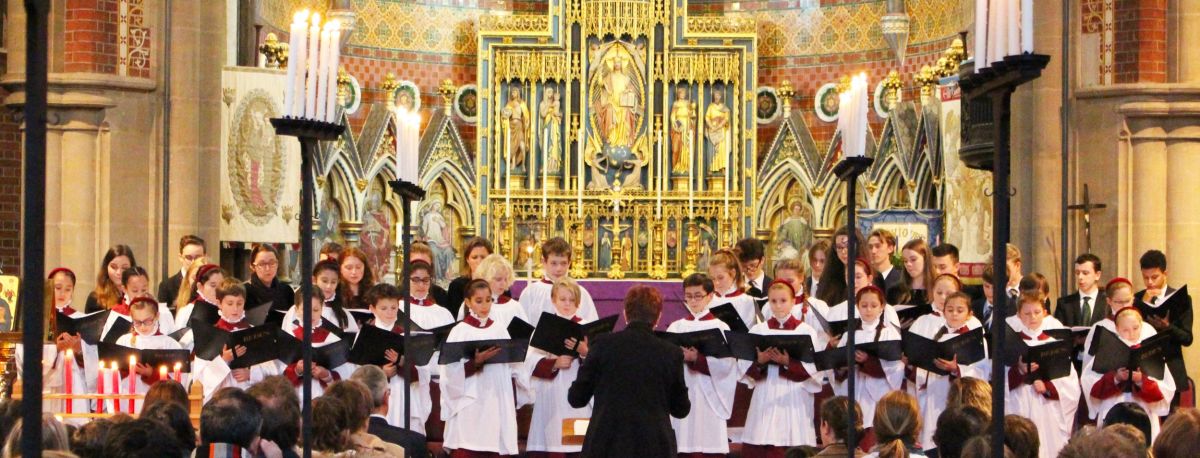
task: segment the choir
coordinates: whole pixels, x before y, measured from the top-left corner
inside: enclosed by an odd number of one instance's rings
[[[709,255],[706,272],[689,275],[681,284],[681,319],[666,324],[659,336],[679,347],[692,410],[685,417],[672,419],[677,449],[683,456],[724,456],[736,441],[746,457],[776,457],[793,447],[842,442],[846,412],[853,407],[867,437],[859,446],[897,447],[895,440],[916,451],[935,452],[939,417],[988,388],[993,358],[1004,358],[1005,399],[1006,413],[1032,421],[1041,457],[1056,457],[1081,422],[1103,425],[1113,407],[1133,402],[1150,415],[1152,440],[1189,385],[1180,348],[1191,344],[1191,301],[1186,286],[1168,287],[1166,255],[1153,249],[1141,258],[1144,289],[1121,277],[1102,282],[1101,259],[1088,253],[1075,259],[1076,291],[1057,299],[1051,313],[1048,281],[1036,271],[1022,276],[1019,250],[1008,248],[1007,310],[995,310],[990,268],[981,288],[968,286],[959,278],[957,248],[913,239],[898,249],[895,234],[879,228],[866,236],[839,231],[832,240],[816,240],[801,259],[787,259],[764,265],[764,244],[751,238]],[[206,400],[222,387],[246,388],[269,376],[285,375],[299,394],[304,372],[311,373],[313,397],[365,364],[380,367],[391,389],[386,422],[424,435],[429,420],[445,421],[443,446],[459,456],[515,455],[524,450],[531,456],[575,456],[581,444],[563,440],[566,423],[591,417],[591,406],[571,407],[567,394],[589,352],[588,338],[612,330],[617,318],[601,317],[587,288],[569,276],[573,249],[562,237],[545,241],[540,249],[545,276],[524,286],[519,302],[509,294],[516,276],[512,264],[481,237],[466,242],[460,277],[441,290],[429,247],[414,246],[407,291],[376,280],[362,251],[351,247],[324,250],[312,273],[313,301],[306,305],[278,275],[280,253],[270,245],[256,245],[250,254],[250,279],[241,281],[207,260],[204,240],[189,235],[180,241],[180,270],[162,281],[152,297],[149,276],[127,245],[109,248],[83,308],[74,307],[75,273],[67,268],[52,269],[45,287],[49,330],[43,374],[47,393],[143,395],[156,380],[168,378],[196,386]],[[139,412],[142,402],[132,397],[115,400],[46,400],[45,410],[64,413]],[[301,307],[310,307],[314,363],[306,367],[295,349],[304,335]],[[1009,342],[1001,353],[989,347],[992,317],[1003,320]],[[518,408],[533,404],[526,443],[518,444]],[[850,404],[843,398],[849,378],[846,357],[853,357],[856,391]],[[408,328],[412,342],[373,350],[368,347],[397,340]],[[849,236],[861,241],[857,253],[848,253]],[[838,353],[847,343],[853,332],[856,351]],[[853,285],[845,285],[845,269],[854,269]],[[846,289],[854,292],[854,311],[847,306]],[[742,408],[745,424],[731,424]],[[903,414],[916,411],[913,423]]]

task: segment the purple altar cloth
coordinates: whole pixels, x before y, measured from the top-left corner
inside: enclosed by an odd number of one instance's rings
[[[662,316],[656,329],[663,330],[672,322],[682,318],[687,314],[686,309],[683,303],[682,280],[614,280],[588,279],[579,281],[580,286],[588,291],[592,297],[600,317],[622,314],[625,294],[632,286],[640,284],[649,286],[659,290],[664,300]],[[521,293],[530,280],[524,279],[516,282],[511,288],[512,295],[519,300]],[[622,316],[618,321],[617,330],[623,329],[626,324]]]

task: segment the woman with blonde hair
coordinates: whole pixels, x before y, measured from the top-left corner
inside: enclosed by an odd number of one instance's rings
[[[494,320],[506,327],[514,316],[527,323],[531,322],[522,305],[506,293],[512,285],[515,279],[514,270],[512,264],[500,254],[490,254],[477,265],[473,275],[475,279],[482,279],[488,283],[492,297],[492,305],[491,315]],[[457,319],[461,320],[465,318],[468,312],[467,307],[461,307],[458,313]]]
[[[923,457],[924,455],[916,445],[917,436],[921,429],[921,420],[917,405],[916,399],[904,391],[891,391],[878,401],[872,421],[877,444],[867,458],[896,458]]]
[[[192,302],[196,297],[195,279],[198,272],[201,267],[211,262],[205,255],[192,261],[188,266],[186,270],[186,276],[182,279],[181,286],[177,295],[173,300],[173,307],[176,311],[179,316],[179,311]]]

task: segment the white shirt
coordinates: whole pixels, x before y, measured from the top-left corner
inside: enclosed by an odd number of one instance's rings
[[[880,275],[882,279],[886,280],[886,279],[890,274],[890,272],[894,270],[894,266],[893,268],[889,263],[889,266],[886,271],[879,271],[879,275]]]

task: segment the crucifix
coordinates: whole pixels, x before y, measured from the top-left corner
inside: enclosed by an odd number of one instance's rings
[[[1067,207],[1070,210],[1075,210],[1083,212],[1086,247],[1086,252],[1092,253],[1091,234],[1091,214],[1092,210],[1104,209],[1108,205],[1101,203],[1093,203],[1090,199],[1088,185],[1085,183],[1083,187],[1083,202],[1080,204],[1074,204]]]

